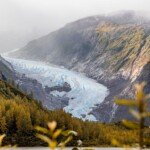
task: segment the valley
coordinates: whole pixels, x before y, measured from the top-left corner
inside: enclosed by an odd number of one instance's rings
[[[45,127],[47,127],[47,122],[54,121],[58,123],[58,127],[63,130],[71,130],[77,132],[78,136],[74,138],[68,146],[75,146],[78,140],[83,140],[83,146],[116,146],[112,140],[116,140],[123,144],[132,145],[139,142],[137,138],[139,133],[149,135],[149,111],[146,107],[150,104],[145,100],[149,99],[148,95],[150,87],[150,20],[141,16],[132,11],[129,11],[118,14],[93,16],[85,18],[72,22],[57,30],[37,39],[33,39],[23,47],[0,55],[0,96],[1,100],[0,107],[0,132],[9,134],[6,142],[18,143],[21,146],[45,146],[46,144],[35,137],[35,125],[40,126],[45,135]],[[132,112],[128,109],[127,105],[136,107]],[[148,84],[138,84],[135,92],[135,85],[144,81]],[[115,100],[121,99],[119,105]],[[136,118],[138,122],[132,122]],[[149,147],[149,142],[145,144]],[[140,103],[143,99],[144,103]]]
[[[67,106],[63,107],[62,108],[67,112],[71,114],[75,117],[85,120],[97,121],[97,119],[93,116],[95,115],[90,114],[94,107],[95,109],[97,104],[101,104],[104,100],[109,94],[109,90],[103,85],[94,80],[89,78],[82,74],[77,73],[73,71],[70,71],[64,68],[53,65],[48,65],[44,63],[41,62],[18,59],[7,57],[5,57],[6,60],[11,63],[15,71],[19,73],[24,75],[29,78],[35,79],[42,84],[43,88],[43,90],[46,86],[50,88],[53,87],[59,86],[60,87],[64,85],[66,83],[70,85],[71,89],[70,91],[62,91],[54,90],[49,93],[50,95],[58,97],[68,98]],[[51,105],[54,105],[51,101],[48,100],[43,102],[43,105],[50,109],[57,109],[55,107],[51,108]],[[53,103],[55,103],[55,101],[59,101],[59,99],[56,99]]]
[[[134,84],[139,82],[146,81],[147,85],[145,88],[145,92],[149,91],[150,80],[149,79],[150,73],[149,69],[150,65],[150,23],[149,19],[139,16],[135,11],[128,11],[123,13],[107,16],[100,15],[84,18],[70,23],[61,28],[42,37],[31,41],[26,45],[9,53],[5,58],[12,64],[16,71],[30,78],[37,80],[38,84],[37,88],[33,88],[37,85],[33,82],[31,86],[28,81],[26,85],[27,80],[21,77],[21,82],[25,82],[21,88],[29,94],[32,90],[33,91],[35,98],[41,100],[44,106],[45,106],[51,110],[64,108],[68,112],[79,118],[93,120],[103,122],[117,122],[124,118],[129,118],[128,111],[123,107],[118,106],[114,103],[115,97],[121,98],[119,97],[133,98],[134,92]]]

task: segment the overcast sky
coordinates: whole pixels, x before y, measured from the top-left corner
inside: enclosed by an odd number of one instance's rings
[[[6,50],[11,50],[20,47],[24,45],[29,41],[40,36],[44,35],[65,25],[65,24],[87,16],[102,14],[105,14],[122,10],[134,10],[138,11],[149,12],[150,0],[0,0],[0,52]]]

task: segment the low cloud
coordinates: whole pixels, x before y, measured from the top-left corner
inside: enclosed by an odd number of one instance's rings
[[[150,1],[148,0],[91,0],[0,0],[0,52],[10,50],[21,47],[31,40],[39,37],[57,29],[65,25],[65,24],[84,17],[93,15],[102,14],[106,14],[117,11],[122,10],[133,10],[145,12],[149,11],[149,7]]]

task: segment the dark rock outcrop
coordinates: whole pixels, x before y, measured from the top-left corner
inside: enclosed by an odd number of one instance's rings
[[[45,91],[46,93],[50,93],[52,91],[56,91],[60,92],[64,91],[67,92],[71,91],[71,86],[66,82],[61,86],[55,86],[51,87],[45,86]]]

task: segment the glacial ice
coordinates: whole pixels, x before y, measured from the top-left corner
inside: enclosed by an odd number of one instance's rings
[[[75,117],[80,118],[84,120],[87,120],[96,121],[96,119],[92,114],[88,114],[90,113],[92,109],[96,104],[100,104],[105,98],[109,93],[108,88],[103,85],[99,83],[94,80],[87,77],[81,74],[53,65],[48,65],[45,63],[41,62],[18,59],[7,57],[5,55],[5,59],[13,65],[14,69],[18,72],[22,74],[24,74],[28,77],[36,79],[44,86],[46,86],[46,85],[50,87],[58,85],[63,85],[65,81],[66,82],[70,84],[72,90],[69,92],[57,92],[55,91],[50,94],[52,94],[62,96],[66,93],[66,96],[70,98],[68,106],[64,107],[65,111],[70,113]]]

